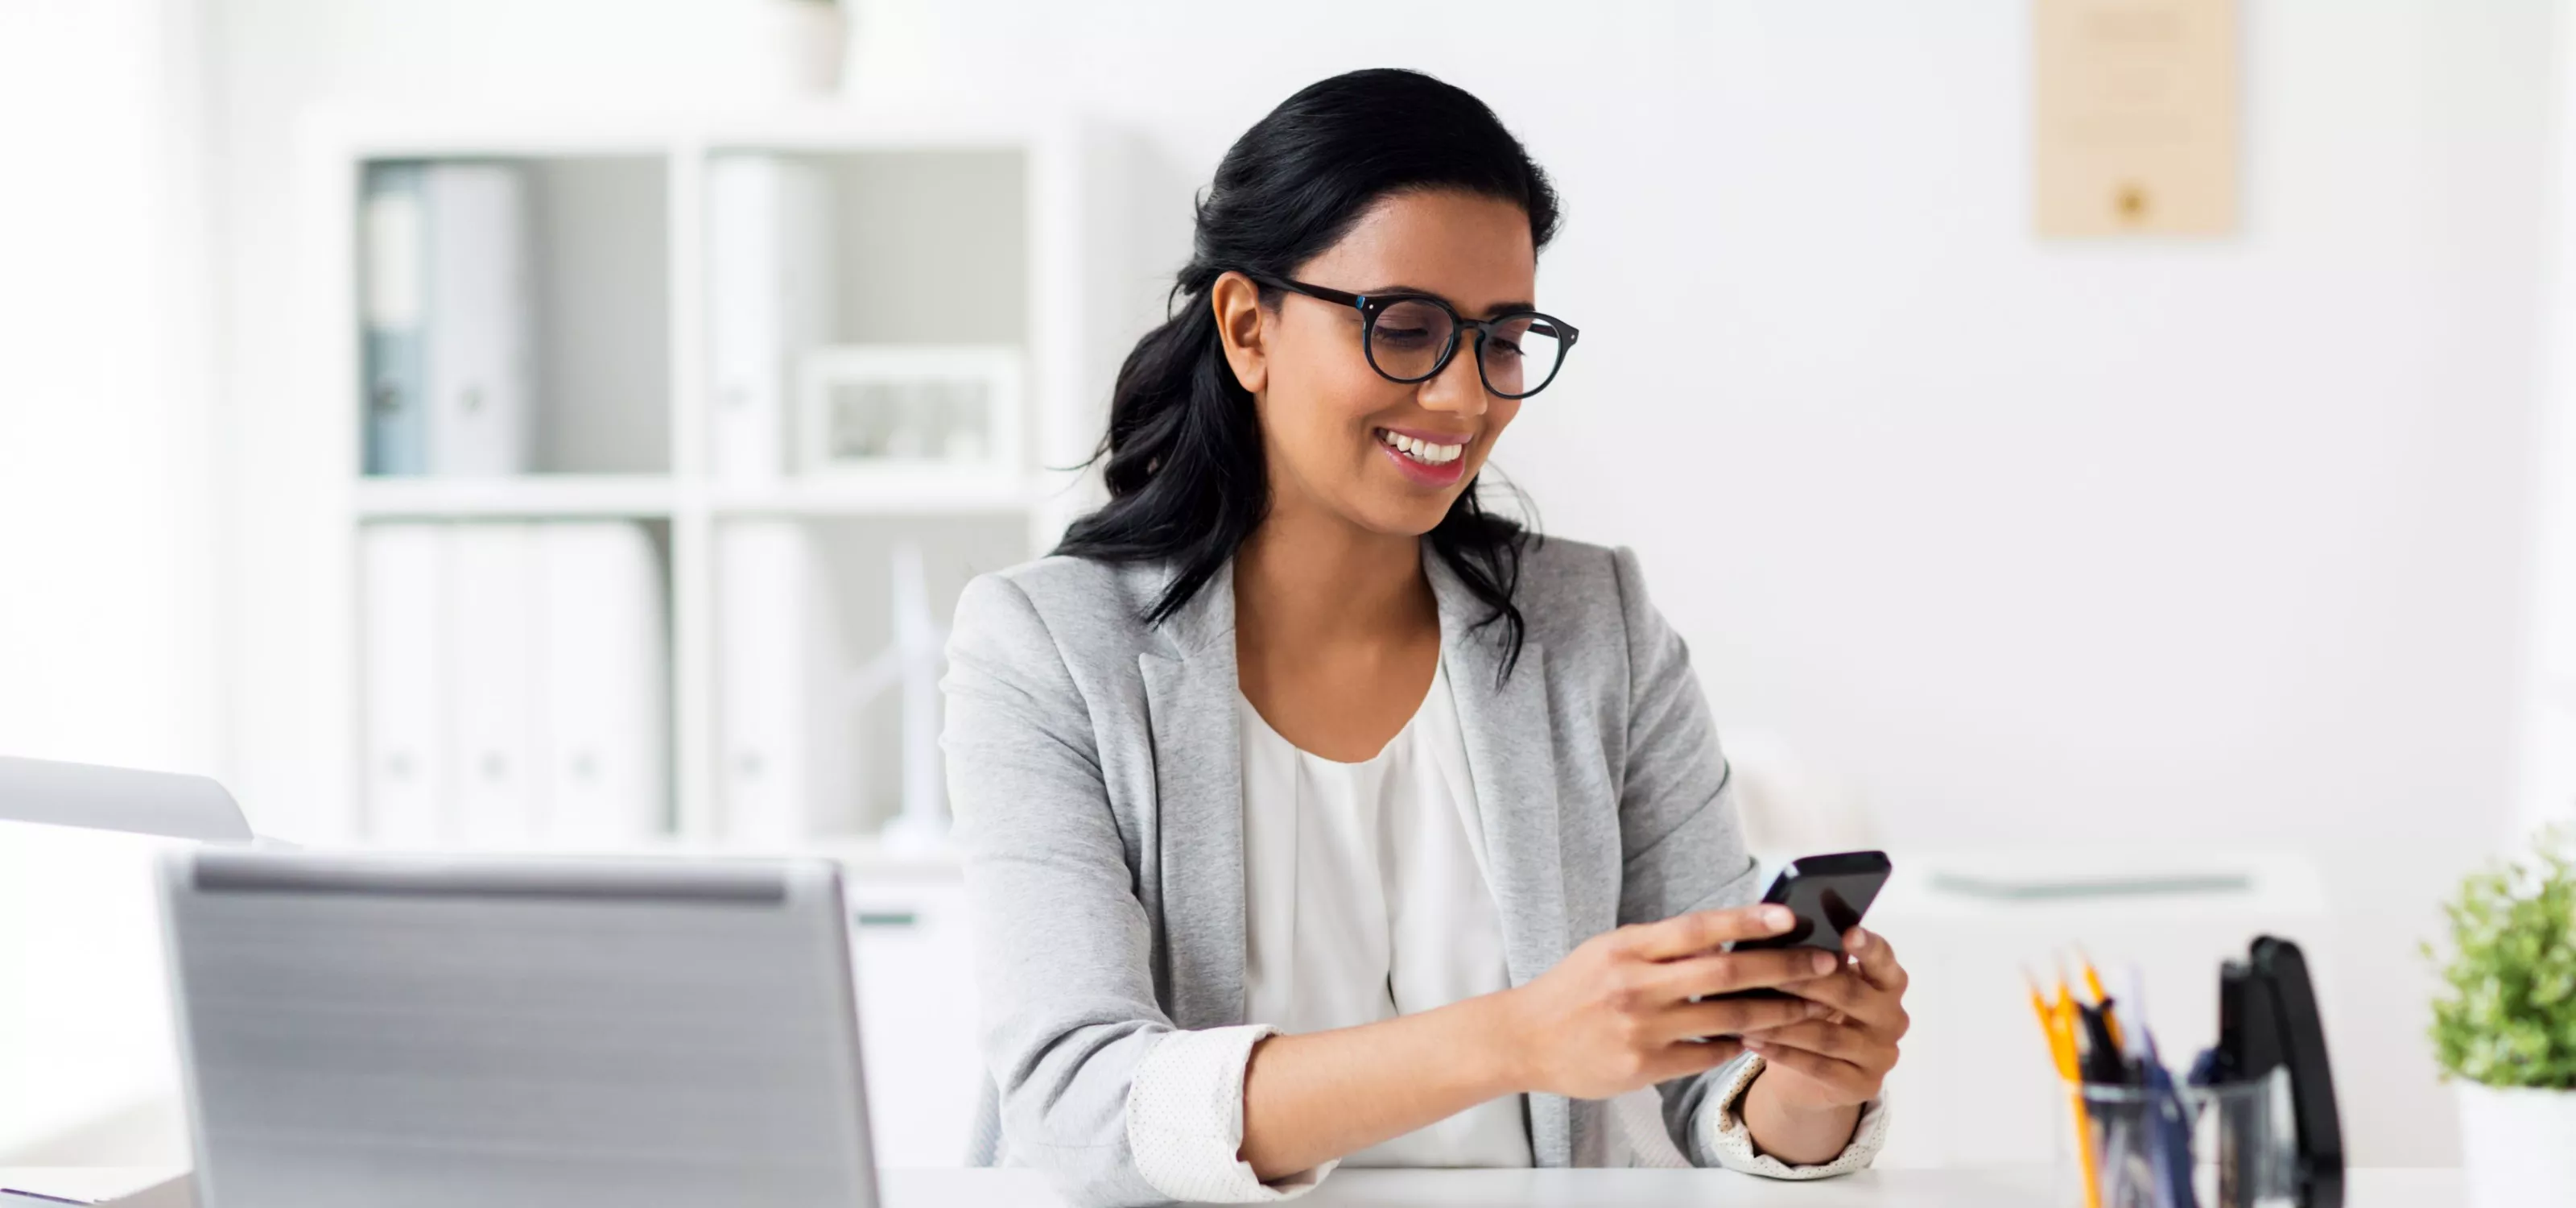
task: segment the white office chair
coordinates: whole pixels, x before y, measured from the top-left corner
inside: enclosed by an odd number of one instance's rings
[[[1880,845],[1880,832],[1854,783],[1800,754],[1781,732],[1759,727],[1727,728],[1721,736],[1748,849],[1758,853],[1800,854],[1864,849]]]
[[[202,842],[248,844],[256,839],[241,809],[220,783],[198,776],[0,756],[0,832],[13,823],[157,836]],[[175,1096],[162,1095],[107,1108],[99,1114],[76,1113],[42,1136],[10,1138],[0,1152],[0,1163],[35,1166],[84,1166],[179,1165],[188,1160],[185,1121]],[[131,933],[119,932],[117,970],[132,969]],[[0,969],[0,981],[34,972],[21,969]],[[96,843],[41,848],[46,852],[64,846],[93,851]],[[22,1088],[29,1095],[50,1093],[48,1088]],[[82,993],[102,992],[96,984],[84,984]],[[48,871],[69,876],[58,866]]]

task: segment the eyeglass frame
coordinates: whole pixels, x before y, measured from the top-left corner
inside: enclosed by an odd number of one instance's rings
[[[1477,333],[1477,367],[1480,383],[1494,396],[1518,401],[1544,390],[1557,377],[1579,336],[1579,330],[1554,316],[1534,310],[1514,310],[1490,319],[1470,319],[1459,314],[1455,306],[1437,295],[1415,292],[1363,295],[1283,278],[1245,272],[1245,276],[1258,284],[1357,309],[1363,317],[1362,346],[1365,360],[1382,378],[1400,384],[1417,384],[1436,378],[1452,362],[1463,332],[1472,329]],[[1382,368],[1375,359],[1372,336],[1379,317],[1387,308],[1407,300],[1435,305],[1450,317],[1453,325],[1447,342],[1429,371],[1415,377],[1401,377]],[[1543,320],[1554,327],[1564,344],[1548,377],[1536,386],[1516,394],[1494,388],[1481,355],[1485,342],[1497,325],[1525,317]]]

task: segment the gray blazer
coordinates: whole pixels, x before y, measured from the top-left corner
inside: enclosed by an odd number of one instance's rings
[[[1161,569],[1052,557],[973,580],[960,598],[950,643],[944,747],[977,943],[988,1104],[976,1161],[1042,1167],[1069,1198],[1090,1205],[1161,1203],[1130,1155],[1123,1113],[1133,1072],[1168,1032],[1245,1024],[1246,919],[1232,574],[1220,572],[1185,609],[1157,628],[1140,620],[1166,580]],[[1620,925],[1751,900],[1757,891],[1709,712],[1682,641],[1647,600],[1634,554],[1550,537],[1528,551],[1516,597],[1528,627],[1518,666],[1504,679],[1501,624],[1477,627],[1485,611],[1438,555],[1423,551],[1442,621],[1442,644],[1483,823],[1513,985],[1547,971],[1582,940]],[[1599,1166],[1615,1158],[1605,1102],[1528,1096],[1531,1148],[1539,1166]],[[1661,1086],[1665,1123],[1683,1153],[1707,1162],[1690,1140],[1692,1123],[1719,1071]]]

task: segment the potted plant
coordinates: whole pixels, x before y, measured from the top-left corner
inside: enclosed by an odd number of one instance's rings
[[[2476,1208],[2521,1208],[2576,1189],[2576,877],[2566,832],[2552,827],[2537,842],[2534,862],[2515,862],[2467,876],[2457,899],[2446,904],[2452,953],[2440,973],[2449,993],[2434,1003],[2431,1034],[2441,1068],[2457,1087],[2470,1201]]]

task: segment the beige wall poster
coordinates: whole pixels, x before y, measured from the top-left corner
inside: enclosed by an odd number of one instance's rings
[[[2226,235],[2235,229],[2237,205],[2238,80],[2236,0],[2033,0],[2035,226],[2041,236],[2096,236],[2130,234]]]

